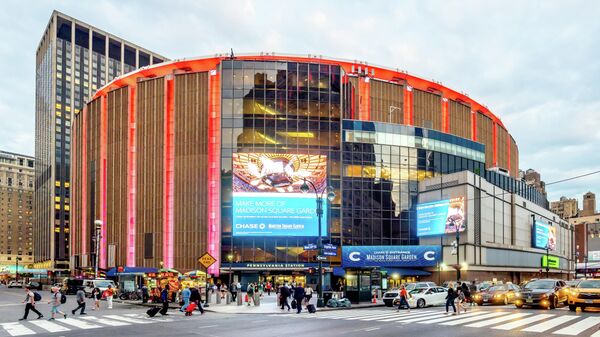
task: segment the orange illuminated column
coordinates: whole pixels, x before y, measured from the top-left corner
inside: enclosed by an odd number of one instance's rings
[[[82,121],[81,125],[82,129],[81,132],[82,136],[81,145],[81,177],[81,206],[81,252],[83,254],[87,254],[87,239],[86,235],[87,231],[87,218],[86,220],[87,212],[87,153],[87,106],[84,106],[82,113]]]
[[[506,138],[507,156],[507,169],[509,173],[510,176],[511,172],[511,151],[510,135],[507,137]]]
[[[359,79],[359,120],[366,121],[370,121],[370,81],[369,77],[364,77]]]
[[[127,247],[126,266],[133,267],[137,264],[135,262],[136,214],[136,161],[136,143],[135,145],[136,127],[135,123],[136,112],[135,101],[136,87],[132,86],[129,86],[128,105],[128,126],[127,181]]]
[[[407,84],[405,92],[404,93],[404,124],[407,125],[414,125],[413,106],[412,102],[413,98],[412,87],[408,85]]]
[[[471,111],[472,133],[472,139],[473,141],[477,141],[477,115],[476,111]]]
[[[102,221],[100,247],[100,268],[106,269],[107,263],[107,245],[106,247],[107,239],[107,211],[106,207],[107,203],[107,126],[108,122],[107,109],[107,96],[106,94],[101,97],[101,104],[100,133],[101,137],[100,142],[100,160],[101,164],[100,173],[100,220]]]
[[[163,186],[164,190],[163,195],[163,262],[165,268],[174,268],[174,263],[173,259],[174,253],[174,194],[174,82],[172,74],[165,76],[165,95],[164,138],[164,163]]]
[[[498,152],[497,135],[497,125],[495,122],[493,125],[493,160],[494,166],[498,166],[497,156]]]
[[[216,69],[210,71],[209,84],[209,94],[208,139],[208,215],[208,253],[218,261],[210,267],[208,272],[215,276],[219,276],[220,256],[221,225],[220,192],[220,181],[221,177],[220,164],[221,139],[220,118],[220,76]]]
[[[446,98],[442,98],[442,128],[443,132],[448,133],[449,131],[449,112],[448,105],[449,107],[448,99]]]

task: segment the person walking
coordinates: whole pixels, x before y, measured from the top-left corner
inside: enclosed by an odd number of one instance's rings
[[[461,288],[462,292],[464,296],[464,304],[465,308],[467,303],[472,303],[471,293],[470,290],[469,285],[465,282],[463,282]]]
[[[230,287],[232,302],[236,302],[237,297],[237,293],[238,289],[236,283],[232,283]]]
[[[106,291],[104,292],[104,296],[106,299],[107,303],[107,307],[108,309],[112,309],[113,307],[113,297],[115,292],[111,285],[108,285],[108,287]]]
[[[145,284],[141,287],[142,299],[142,303],[146,304],[147,302],[148,304],[149,297],[149,293],[148,288]]]
[[[55,315],[58,314],[62,314],[65,319],[67,318],[67,314],[61,311],[60,312],[60,308],[62,296],[61,292],[59,291],[60,287],[52,287],[51,290],[52,294],[51,295],[51,300],[47,302],[49,303],[47,304],[51,304],[51,318],[48,319],[51,320],[55,320]]]
[[[402,285],[400,291],[400,299],[397,311],[398,313],[404,306],[406,307],[408,312],[410,312],[410,306],[408,302],[408,299],[409,295],[405,287],[405,285]]]
[[[76,300],[78,304],[77,308],[76,308],[72,310],[72,314],[75,315],[76,311],[80,310],[80,315],[86,315],[85,310],[86,306],[85,293],[83,289],[79,289],[76,294]]]
[[[267,282],[266,287],[265,286],[268,296],[272,295],[271,294],[272,286],[271,282]]]
[[[286,283],[279,288],[279,298],[280,302],[281,310],[284,310],[284,306],[287,306],[287,310],[290,311],[290,306],[287,300],[290,295],[290,290],[287,285]]]
[[[185,312],[186,308],[190,305],[191,290],[187,287],[182,290],[182,295],[183,305],[180,309],[181,312]]]
[[[30,286],[25,286],[26,299],[22,303],[26,303],[25,308],[24,316],[18,320],[27,320],[28,315],[30,310],[37,314],[38,314],[38,319],[40,319],[44,317],[35,307],[36,301],[36,296],[34,292],[32,291]],[[38,293],[38,298],[41,299],[41,297]]]
[[[190,303],[196,303],[197,306],[199,311],[202,313],[200,314],[204,314],[204,310],[202,306],[201,296],[199,291],[198,288],[194,287],[193,286],[190,290],[190,295],[189,299]]]
[[[300,314],[302,310],[302,302],[305,296],[305,291],[300,282],[294,289],[294,299],[296,303],[297,314]]]
[[[255,306],[256,304],[254,301],[254,295],[255,291],[254,286],[252,283],[250,283],[247,288],[248,306],[250,306],[251,301]]]
[[[307,304],[311,302],[310,301],[314,292],[313,291],[312,287],[311,287],[307,285],[305,289],[305,299]]]
[[[160,312],[162,316],[168,315],[169,303],[169,286],[168,284],[162,289],[161,294],[162,308]]]
[[[99,288],[97,287],[95,287],[92,291],[92,297],[94,300],[94,306],[92,310],[100,310],[100,301],[102,297],[102,294]]]
[[[461,314],[460,313],[463,309],[465,313],[467,310],[464,304],[465,298],[466,298],[462,288],[457,288],[457,300],[456,298],[457,306],[457,314]]]
[[[454,310],[453,315],[456,315],[457,313],[456,307],[454,303],[455,297],[456,299],[456,294],[452,284],[449,284],[447,293],[445,306],[446,310],[445,314],[449,314],[449,309],[450,305]]]

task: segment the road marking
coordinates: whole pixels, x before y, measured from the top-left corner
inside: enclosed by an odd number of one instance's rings
[[[576,335],[586,330],[595,326],[600,323],[600,318],[596,317],[588,317],[576,323],[554,332],[553,334]],[[577,318],[579,316],[564,316],[567,317],[573,317]]]
[[[1,323],[0,325],[12,336],[16,336],[29,335],[36,334],[33,330],[29,329],[21,324],[16,322],[12,322],[10,323]]]
[[[535,322],[546,319],[547,318],[555,316],[551,314],[538,314],[540,315],[529,317],[524,319],[509,323],[498,326],[493,327],[493,329],[506,330],[511,330],[515,328],[519,327]]]
[[[68,331],[72,330],[68,328],[52,322],[51,321],[43,320],[37,320],[35,321],[31,321],[30,323],[35,325],[49,332],[53,333],[54,332]]]
[[[125,314],[124,316],[136,318],[143,320],[146,320],[152,322],[172,322],[173,320],[170,315],[166,316],[160,315],[162,316],[149,317],[145,314]],[[185,317],[184,315],[180,315],[181,317]]]
[[[399,323],[409,323],[423,321],[434,319],[441,317],[447,317],[445,314],[441,313],[437,313],[435,314],[425,315],[425,317],[419,317],[406,319],[402,319],[390,320]],[[382,320],[387,322],[389,320]]]
[[[507,314],[504,312],[490,312],[492,313],[487,313],[479,316],[471,317],[463,319],[459,317],[457,317],[457,319],[447,322],[443,323],[440,324],[442,325],[446,325],[451,326],[456,325],[473,322],[476,321],[483,319],[490,318]]]
[[[72,318],[68,318],[66,319],[60,320],[61,323],[73,326],[82,329],[91,329],[100,328],[101,326],[93,324],[91,324],[81,320]]]
[[[390,313],[386,314],[381,314],[373,317],[361,318],[361,320],[366,321],[370,321],[374,320],[385,319],[395,317],[400,317],[405,316],[412,315],[412,313]],[[418,313],[422,314],[425,312],[420,312]]]
[[[86,317],[79,317],[82,319],[92,321],[95,323],[98,323],[110,326],[123,326],[130,325],[130,323],[125,322],[116,320],[112,320],[100,317],[88,316]]]
[[[344,319],[354,317],[365,317],[385,313],[385,311],[379,311],[374,313],[373,311],[355,311],[357,312],[347,313],[340,312],[330,313],[323,313],[317,317],[330,317],[333,319]]]
[[[417,312],[413,313],[408,313],[391,318],[378,320],[381,322],[393,322],[402,321],[409,318],[414,318],[414,317],[426,319],[430,319],[431,317],[435,317],[441,314],[440,312],[431,312],[423,314],[421,314]]]
[[[534,325],[521,330],[521,331],[536,332],[543,332],[553,328],[555,328],[562,324],[572,320],[578,318],[578,316],[572,316],[568,315],[566,316],[562,316],[551,319],[543,322],[539,324]]]
[[[123,321],[130,323],[141,324],[147,324],[152,323],[154,322],[150,321],[138,319],[116,315],[107,315],[103,316],[112,319]]]
[[[466,325],[468,327],[483,327],[496,324],[499,323],[531,315],[530,313],[516,313],[518,314],[513,314],[488,320],[486,320]]]
[[[437,323],[456,320],[460,318],[469,317],[478,315],[483,314],[486,312],[484,311],[474,311],[469,313],[461,315],[461,316],[449,314],[447,315],[445,314],[439,318],[434,319],[427,321],[422,321],[418,323],[422,324],[428,324]]]
[[[377,327],[373,327],[371,328],[367,328],[363,329],[365,332],[378,330],[381,328]]]

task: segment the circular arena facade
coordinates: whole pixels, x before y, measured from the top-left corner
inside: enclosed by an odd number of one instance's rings
[[[218,260],[207,271],[217,278],[232,272],[237,280],[302,281],[310,283],[317,253],[309,247],[317,237],[314,189],[305,195],[299,189],[307,179],[320,194],[331,187],[336,196],[325,203],[321,235],[335,252],[325,260],[326,285],[335,286],[338,267],[343,267],[340,253],[345,246],[417,246],[416,213],[420,180],[467,170],[506,190],[511,190],[542,206],[546,198],[518,181],[518,146],[500,119],[483,105],[464,94],[438,83],[411,75],[404,71],[360,62],[313,56],[296,56],[263,53],[247,55],[219,55],[166,62],[125,74],[99,90],[74,119],[72,135],[71,193],[72,207],[71,246],[74,271],[95,265],[94,221],[102,221],[98,260],[100,267],[163,267],[186,271],[200,269],[197,259],[206,251]],[[417,277],[422,268],[414,268]]]

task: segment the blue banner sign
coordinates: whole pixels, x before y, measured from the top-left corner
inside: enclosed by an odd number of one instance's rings
[[[328,256],[337,256],[337,250],[327,250],[327,249],[323,251],[323,255]]]
[[[326,244],[323,245],[323,248],[329,250],[337,250],[338,247],[335,245],[326,243]]]
[[[306,251],[311,250],[315,250],[317,249],[317,245],[312,243],[310,243],[305,245],[304,244],[303,249]]]
[[[451,199],[418,204],[416,208],[417,212],[417,237],[426,236],[442,235],[450,233],[456,233],[457,229],[461,232],[465,231],[466,225],[464,206],[464,197],[460,197]]]
[[[436,266],[441,256],[441,246],[342,246],[342,267],[427,267]]]

